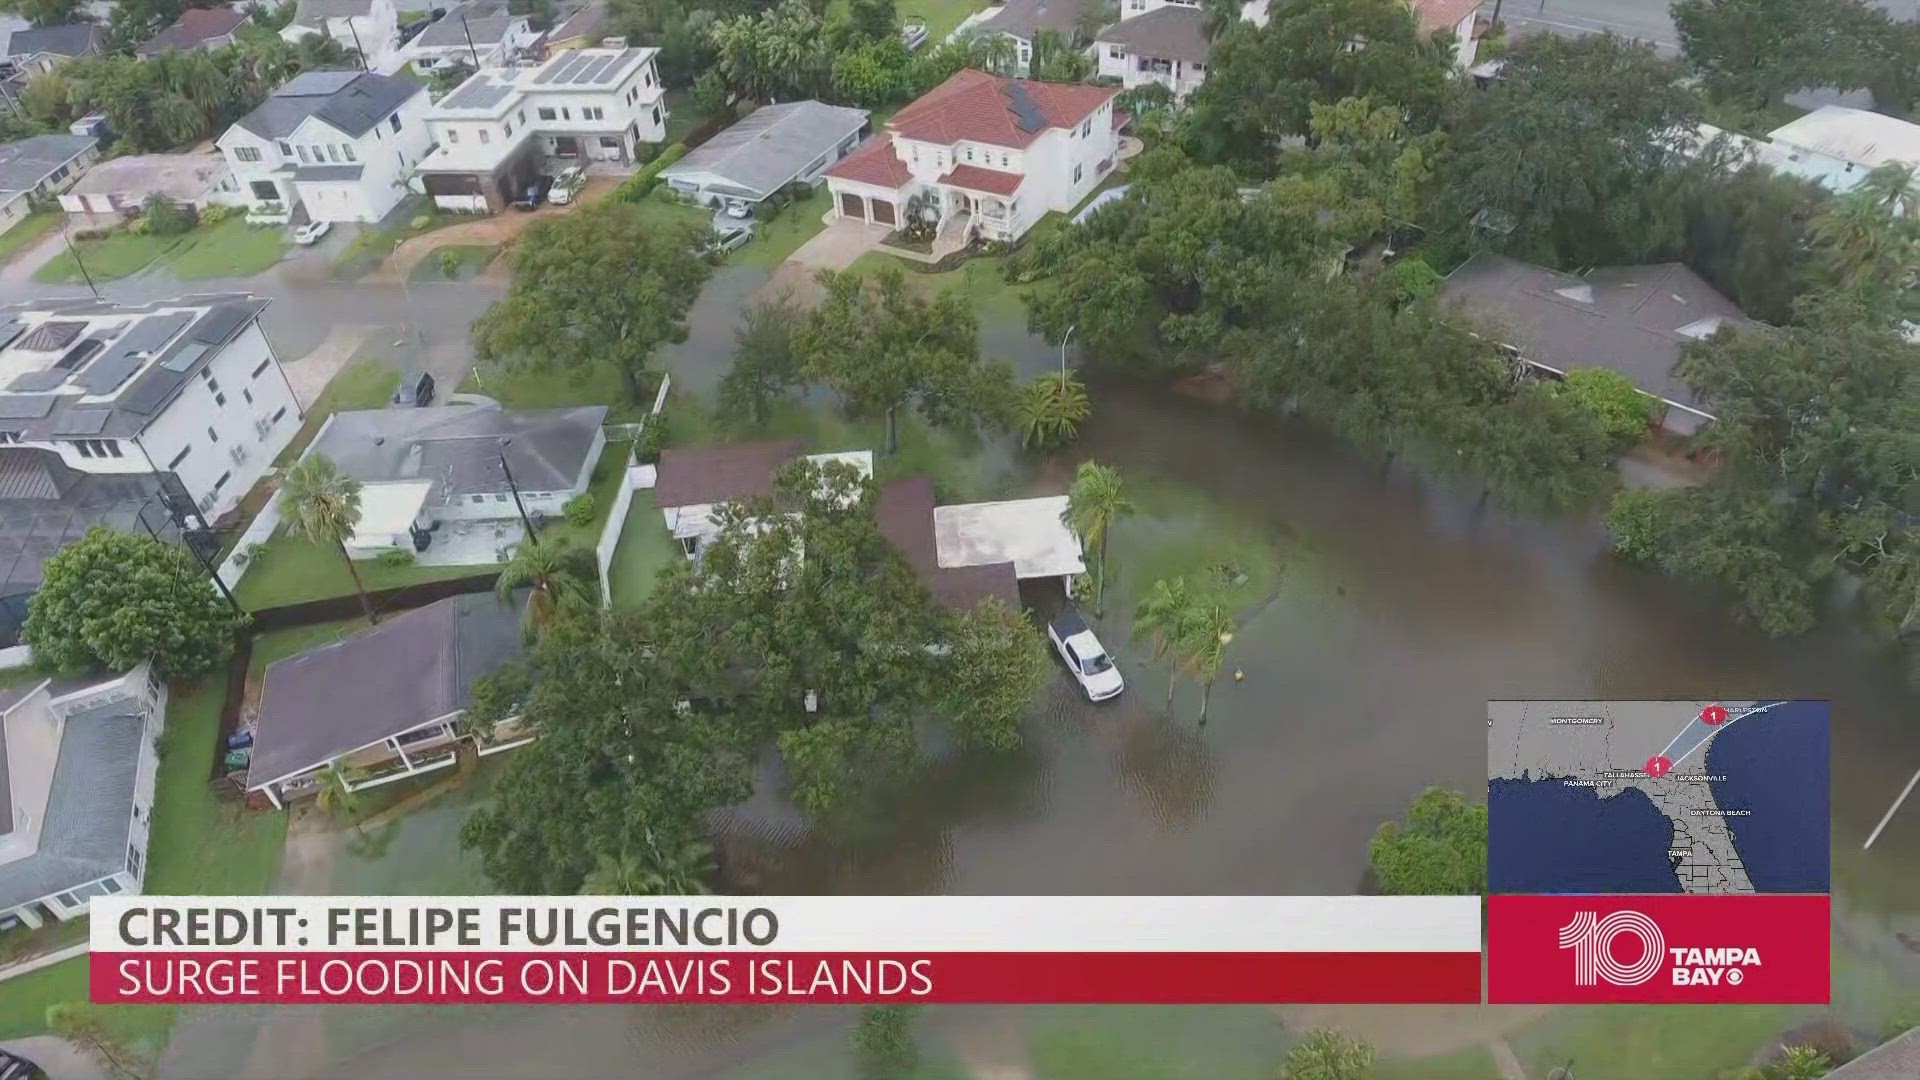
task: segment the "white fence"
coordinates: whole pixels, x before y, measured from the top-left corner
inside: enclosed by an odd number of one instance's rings
[[[603,607],[611,607],[611,567],[631,505],[634,491],[638,489],[650,489],[654,484],[655,470],[652,465],[639,465],[630,457],[623,471],[620,486],[596,547],[596,556]],[[646,419],[634,424],[608,426],[609,439],[615,438],[616,430],[627,438],[637,440],[648,424],[657,422],[664,407],[671,380],[670,375],[663,374],[654,404]]]

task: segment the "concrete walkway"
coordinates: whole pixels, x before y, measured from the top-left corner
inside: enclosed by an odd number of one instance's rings
[[[1496,1039],[1489,1046],[1490,1052],[1501,1073],[1501,1080],[1528,1080],[1528,1076],[1511,1047],[1505,1039]]]
[[[303,409],[310,409],[320,394],[352,357],[369,335],[370,329],[365,326],[340,325],[331,330],[318,346],[306,354],[283,364],[283,370],[296,397]]]
[[[60,255],[67,248],[61,230],[56,228],[31,246],[20,251],[0,269],[0,283],[9,284],[31,283],[34,275],[40,268]]]
[[[54,1035],[40,1035],[3,1042],[0,1046],[37,1064],[51,1080],[108,1080],[108,1075],[95,1060],[64,1040]]]
[[[770,279],[752,297],[752,303],[763,303],[785,293],[809,307],[820,291],[814,277],[822,269],[843,270],[862,255],[878,247],[881,240],[891,231],[889,227],[837,216],[833,210],[827,210],[827,227],[796,250],[775,269]]]

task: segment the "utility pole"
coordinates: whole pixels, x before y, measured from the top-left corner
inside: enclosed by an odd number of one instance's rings
[[[350,33],[354,40],[357,55],[361,65],[363,72],[369,70],[365,50],[358,37],[357,28],[350,17],[347,22]]]
[[[499,455],[499,460],[520,517],[526,530],[529,543],[537,543],[537,533],[526,511],[513,478],[503,450]],[[501,439],[501,444],[503,448],[511,443],[511,437]]]
[[[1061,389],[1064,394],[1067,382],[1067,350],[1068,342],[1077,328],[1077,324],[1070,325],[1063,338],[1061,349]]]
[[[63,211],[60,216],[60,226],[63,238],[69,252],[80,271],[93,297],[97,301],[103,299],[94,281],[85,267],[79,253],[67,231],[67,216]]]
[[[215,585],[236,615],[243,617],[246,613],[228,587],[188,538],[183,535],[181,539],[181,546],[185,547]],[[148,504],[143,504],[141,511],[136,515],[142,524],[153,538],[164,543],[168,542],[158,534],[146,517],[146,507],[151,504],[151,499]]]
[[[475,45],[471,36],[470,29],[464,11],[459,16],[465,37],[469,46],[470,55],[473,61],[473,66],[476,73],[480,68],[480,63]]]

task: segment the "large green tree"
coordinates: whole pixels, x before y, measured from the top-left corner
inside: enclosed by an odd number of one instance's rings
[[[659,346],[686,339],[686,316],[707,278],[711,267],[697,248],[706,239],[700,226],[661,226],[636,206],[619,200],[602,200],[535,226],[513,247],[513,281],[506,296],[472,324],[476,353],[482,361],[550,371],[563,376],[584,376],[594,369],[610,367],[619,373],[630,406],[645,405],[643,379]]]
[[[1459,793],[1434,786],[1425,790],[1410,804],[1403,821],[1390,821],[1381,825],[1368,845],[1369,865],[1382,892],[1397,895],[1457,895],[1485,893],[1487,885],[1487,807],[1469,801]]]
[[[1061,520],[1095,553],[1095,611],[1102,609],[1108,565],[1108,549],[1111,530],[1120,520],[1133,514],[1135,507],[1126,491],[1118,468],[1086,460],[1080,464],[1068,493],[1068,503]]]
[[[1427,226],[1444,231],[1464,230],[1479,214],[1512,221],[1512,233],[1487,238],[1515,254],[1565,265],[1617,262],[1630,255],[1647,230],[1644,192],[1658,177],[1682,162],[1696,106],[1695,95],[1684,83],[1681,69],[1650,46],[1603,33],[1573,40],[1542,33],[1525,39],[1506,56],[1502,77],[1490,89],[1460,97],[1448,125],[1447,152],[1437,164],[1442,193]]]
[[[1830,87],[1847,90],[1872,86],[1900,68],[1920,67],[1920,52],[1913,52],[1910,36],[1885,10],[1865,0],[1677,0],[1670,9],[1683,53],[1713,96],[1757,115],[1778,104],[1788,93]]]
[[[1230,164],[1255,175],[1270,175],[1288,136],[1304,136],[1310,133],[1312,106],[1364,95],[1411,118],[1416,127],[1427,128],[1436,120],[1453,84],[1451,53],[1421,33],[1405,0],[1293,0],[1272,5],[1270,22],[1262,28],[1243,22],[1226,30],[1212,48],[1206,82],[1193,94],[1188,137],[1194,152],[1206,160]]]
[[[807,312],[785,295],[747,309],[735,333],[735,351],[732,365],[720,381],[717,408],[718,416],[731,423],[753,426],[765,423],[775,402],[805,382],[794,339],[807,320]]]
[[[1021,743],[1020,721],[1047,677],[1046,647],[1038,631],[1025,613],[992,596],[969,610],[945,614],[943,639],[949,650],[936,662],[935,683],[948,700],[936,711],[947,718],[960,742],[995,750],[1011,750]]]
[[[22,636],[39,664],[63,671],[124,670],[150,658],[160,677],[193,681],[208,674],[229,655],[234,645],[235,613],[207,577],[205,571],[186,549],[145,534],[98,526],[45,561],[43,583],[31,598]]]
[[[823,271],[819,279],[827,292],[793,341],[805,375],[832,388],[854,413],[887,419],[887,452],[898,448],[897,415],[902,408],[917,408],[931,423],[967,429],[979,423],[998,423],[1008,416],[1013,389],[1013,370],[1007,363],[982,361],[978,348],[978,321],[969,303],[956,291],[944,291],[930,299],[907,284],[900,270],[887,268],[870,279],[858,273]]]
[[[37,27],[69,24],[82,19],[85,5],[81,0],[0,0],[0,11],[19,16]]]

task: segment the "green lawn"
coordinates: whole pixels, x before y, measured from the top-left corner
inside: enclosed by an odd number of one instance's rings
[[[650,592],[659,573],[680,557],[679,547],[670,535],[649,491],[635,491],[610,568],[610,586],[614,607],[630,610],[638,607]]]
[[[530,369],[495,368],[484,371],[470,370],[458,388],[458,392],[484,395],[496,399],[510,409],[529,409],[601,404],[609,405],[608,423],[637,421],[651,409],[654,391],[649,388],[641,405],[629,404],[618,371],[611,366],[597,364],[573,371]]]
[[[142,270],[189,240],[188,236],[139,236],[120,229],[102,238],[72,241],[72,250],[64,251],[40,267],[33,275],[35,281],[49,284],[83,282],[88,275],[96,282],[124,278]],[[80,261],[74,258],[77,249]]]
[[[956,289],[972,303],[982,323],[1009,322],[1025,324],[1027,316],[1021,293],[1040,287],[1034,283],[1012,283],[1005,278],[1005,258],[1000,256],[975,256],[949,271],[929,273],[924,265],[880,251],[871,251],[856,259],[849,269],[867,274],[886,268],[901,268],[908,283],[930,291]],[[1029,244],[1047,232],[1061,227],[1068,219],[1063,215],[1051,213],[1033,226],[1024,241]]]
[[[673,89],[666,92],[665,101],[670,115],[667,122],[664,145],[669,146],[684,139],[684,137],[706,120],[706,114],[695,104],[691,90]]]
[[[437,249],[413,268],[409,279],[415,282],[441,282],[453,280],[468,280],[480,273],[501,249],[490,245],[453,245]],[[453,260],[453,272],[448,274],[446,260],[449,255]]]
[[[986,0],[906,0],[898,6],[898,12],[902,20],[915,17],[925,18],[929,32],[927,42],[922,46],[923,50],[935,47],[970,14],[987,6]]]
[[[389,365],[371,360],[356,360],[343,367],[327,385],[307,412],[301,428],[276,460],[275,468],[287,466],[295,461],[317,435],[327,418],[335,412],[386,407],[400,376],[399,370]]]
[[[240,802],[218,800],[207,785],[226,680],[219,675],[193,691],[175,687],[170,695],[156,788],[145,892],[158,895],[253,895],[268,892],[278,871],[287,824],[284,813],[246,812]],[[87,969],[85,958],[80,958],[0,984],[0,1039],[39,1033],[47,1005],[86,999]],[[108,1011],[110,1020],[125,1037],[143,1042],[156,1052],[164,1043],[178,1011],[172,1006],[112,1006]]]
[[[168,272],[181,279],[196,279],[252,276],[270,269],[283,257],[288,242],[286,230],[278,226],[251,227],[239,214],[216,224],[195,230],[187,236],[191,243],[176,250],[164,265]]]
[[[17,253],[37,243],[47,234],[57,228],[64,212],[56,209],[35,210],[0,236],[0,262],[4,262]]]
[[[1376,1061],[1372,1080],[1495,1080],[1500,1074],[1490,1052],[1482,1047],[1442,1057],[1411,1060]]]
[[[824,194],[816,191],[809,199],[791,204],[781,210],[775,220],[755,224],[755,239],[730,256],[731,261],[745,265],[757,266],[770,270],[786,260],[797,249],[825,228],[824,216],[831,204]]]
[[[1620,1005],[1559,1009],[1518,1032],[1508,1041],[1531,1076],[1545,1076],[1549,1070],[1573,1060],[1580,1080],[1644,1080],[1655,1076],[1686,1080],[1716,1076],[1719,1071],[1747,1064],[1752,1054],[1774,1040],[1793,1023],[1793,1013],[1784,1007],[1727,1005],[1707,1007],[1642,1006]]]
[[[1221,505],[1181,485],[1128,478],[1128,487],[1137,512],[1114,525],[1109,546],[1109,579],[1103,606],[1110,612],[1128,612],[1157,580],[1184,577],[1194,590],[1218,597],[1233,611],[1243,612],[1264,600],[1280,585],[1288,554],[1259,522],[1244,520]]]
[[[334,262],[334,270],[341,276],[356,277],[373,269],[385,261],[404,240],[462,222],[473,220],[473,216],[441,211],[429,200],[420,198],[389,215],[389,220],[397,223],[386,226],[363,226]]]

